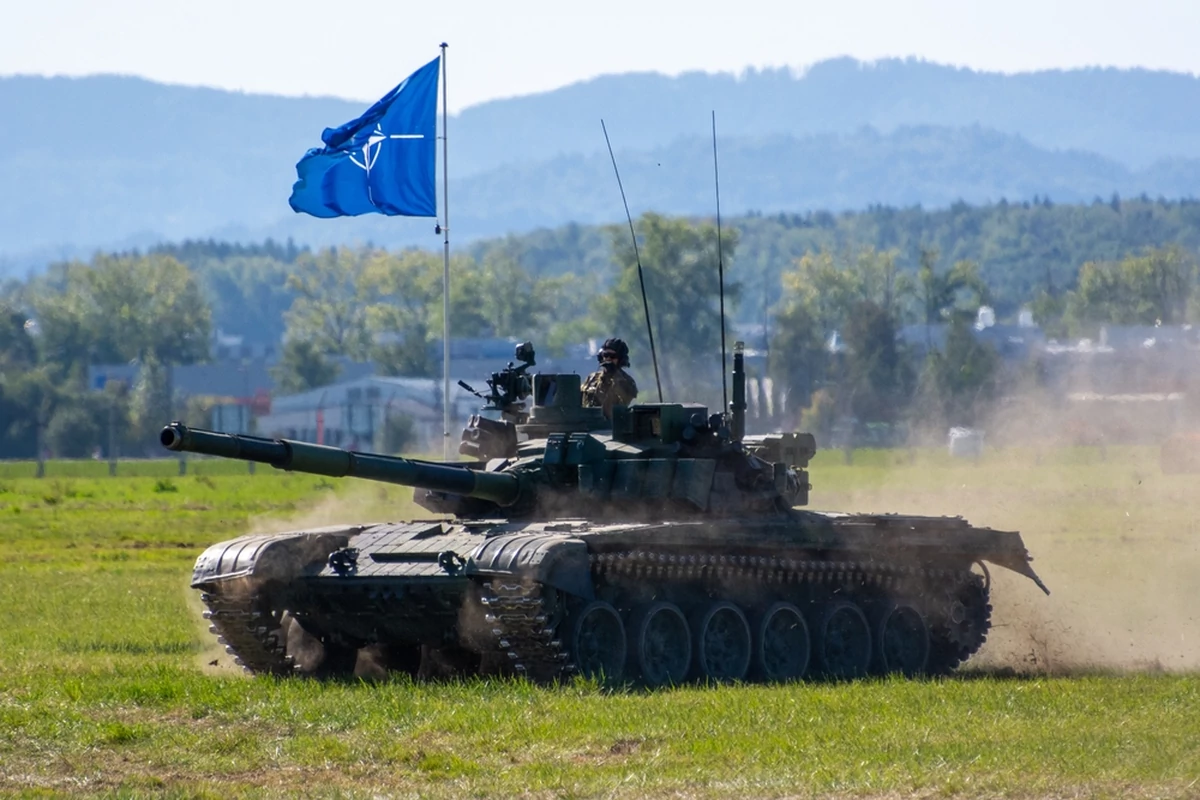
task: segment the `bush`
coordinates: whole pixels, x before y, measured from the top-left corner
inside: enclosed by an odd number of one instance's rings
[[[836,401],[831,391],[825,387],[813,393],[810,405],[801,412],[800,426],[801,430],[812,433],[823,446],[829,445],[838,415]]]
[[[92,456],[96,449],[101,447],[107,435],[103,423],[105,418],[94,413],[92,409],[75,404],[58,408],[50,420],[45,433],[45,442],[55,457],[64,458],[84,458]]]
[[[377,446],[385,453],[397,454],[407,451],[416,441],[415,423],[412,417],[407,414],[399,413],[388,413],[385,418],[379,436],[380,440]]]

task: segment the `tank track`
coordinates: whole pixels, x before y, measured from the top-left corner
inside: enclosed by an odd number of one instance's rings
[[[214,634],[239,666],[253,674],[290,675],[296,670],[293,658],[286,653],[286,641],[278,619],[272,613],[262,610],[265,604],[263,597],[256,593],[223,593],[211,590],[202,593],[201,598],[207,607],[203,616],[211,622],[209,631]]]
[[[592,555],[591,561],[593,578],[597,581],[632,581],[650,583],[705,580],[744,581],[766,586],[775,585],[803,589],[805,584],[837,588],[844,587],[905,597],[929,617],[931,648],[928,670],[931,674],[947,674],[977,651],[986,641],[992,607],[988,601],[989,590],[982,577],[969,570],[936,569],[858,561],[812,561],[764,556],[740,556],[701,554],[674,554],[650,551],[629,551]]]
[[[967,570],[932,569],[857,561],[811,561],[773,557],[629,551],[591,555],[591,571],[598,585],[607,582],[681,583],[709,580],[742,581],[800,591],[807,584],[903,595],[929,615],[931,646],[929,673],[947,674],[977,651],[986,639],[991,610],[987,588],[981,576]],[[565,615],[557,592],[537,582],[497,577],[478,586],[493,651],[503,657],[503,669],[541,683],[568,677],[575,670],[562,640]],[[297,670],[293,658],[286,653],[286,640],[278,618],[266,609],[266,597],[259,593],[208,590],[201,595],[212,632],[239,666],[254,674],[291,675]]]
[[[485,609],[485,621],[489,624],[496,648],[507,657],[509,669],[536,682],[549,682],[565,676],[572,669],[560,638],[556,638],[556,629],[561,621],[554,591],[545,589],[541,583],[505,578],[496,578],[480,585],[481,602]]]

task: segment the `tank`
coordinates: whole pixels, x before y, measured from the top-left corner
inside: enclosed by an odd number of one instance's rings
[[[305,442],[222,433],[169,424],[160,435],[166,449],[258,462],[285,470],[409,485],[429,519],[344,525],[289,533],[248,535],[208,547],[195,564],[191,585],[202,593],[211,627],[237,661],[252,673],[334,675],[403,671],[419,678],[480,674],[519,674],[541,683],[578,675],[610,682],[658,686],[694,680],[775,682],[897,673],[910,676],[948,673],[977,652],[990,630],[990,564],[1025,575],[1046,593],[1019,533],[972,526],[961,518],[806,510],[814,437],[803,432],[745,436],[745,380],[742,348],[734,348],[730,410],[718,414],[697,403],[650,403],[613,407],[611,422],[600,409],[583,407],[579,374],[531,374],[534,350],[527,342],[517,348],[517,361],[489,377],[481,413],[470,418],[458,449],[469,461],[442,463],[357,452]]]

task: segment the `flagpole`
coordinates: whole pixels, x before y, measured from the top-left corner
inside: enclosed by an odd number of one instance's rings
[[[448,126],[446,67],[446,52],[449,45],[444,42],[440,44],[441,54],[443,101],[443,222],[442,229],[444,240],[443,301],[443,460],[450,460],[450,340],[449,336],[450,298],[448,199]]]

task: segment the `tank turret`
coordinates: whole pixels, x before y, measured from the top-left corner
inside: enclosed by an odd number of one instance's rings
[[[533,348],[527,342],[516,349],[521,364],[492,375],[483,413],[472,417],[463,433],[459,452],[476,458],[473,464],[424,462],[303,442],[193,429],[175,421],[163,429],[160,442],[168,449],[265,463],[284,470],[340,477],[355,477],[416,487],[415,501],[431,510],[466,517],[556,518],[567,508],[592,519],[659,520],[665,513],[682,516],[781,513],[807,502],[809,484],[805,468],[816,449],[812,435],[791,433],[744,438],[744,370],[741,349],[735,351],[733,400],[730,415],[711,414],[703,404],[653,403],[614,407],[611,427],[599,408],[584,408],[579,374],[525,374],[533,359]]]

